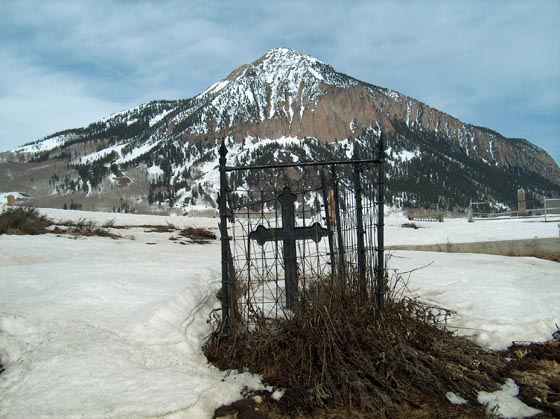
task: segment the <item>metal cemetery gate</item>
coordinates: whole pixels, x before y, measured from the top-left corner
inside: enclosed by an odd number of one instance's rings
[[[271,318],[288,317],[298,302],[314,302],[313,286],[315,282],[341,278],[358,286],[361,293],[375,293],[378,310],[383,311],[385,298],[383,234],[384,212],[384,142],[379,138],[377,158],[347,160],[234,167],[226,165],[227,150],[224,141],[220,149],[220,193],[219,198],[222,272],[222,334],[227,335],[234,321],[248,325]],[[228,187],[228,173],[240,172],[252,174],[252,186]]]

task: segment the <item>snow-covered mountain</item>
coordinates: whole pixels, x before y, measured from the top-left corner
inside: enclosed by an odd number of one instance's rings
[[[534,197],[560,194],[560,168],[546,152],[524,139],[509,139],[491,130],[467,124],[426,104],[391,90],[363,82],[334,70],[330,65],[285,47],[270,51],[252,63],[240,67],[196,97],[178,101],[156,101],[112,115],[87,127],[57,133],[0,156],[0,184],[12,190],[26,190],[47,205],[58,206],[62,203],[79,202],[89,208],[95,205],[122,209],[166,203],[169,207],[188,208],[215,205],[217,189],[217,148],[222,137],[228,139],[230,164],[269,164],[275,161],[327,160],[334,157],[345,157],[354,143],[367,152],[372,130],[383,132],[388,144],[388,201],[395,205],[465,207],[471,199],[514,205],[517,189],[523,186]],[[237,178],[236,183],[247,185],[253,180]]]

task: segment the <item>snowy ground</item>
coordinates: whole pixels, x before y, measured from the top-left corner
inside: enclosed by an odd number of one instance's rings
[[[58,237],[52,234],[37,236],[0,236],[0,357],[7,370],[0,377],[0,417],[13,418],[45,417],[56,418],[211,418],[214,408],[239,398],[243,386],[260,388],[259,378],[248,374],[228,376],[208,365],[201,351],[201,342],[208,332],[207,317],[216,304],[213,295],[220,284],[219,241],[207,245],[185,244],[169,240],[170,233],[146,233],[142,225],[171,223],[179,227],[189,225],[216,228],[217,219],[149,216],[44,210],[52,219],[93,219],[101,224],[114,219],[116,225],[136,225],[120,232],[124,239]],[[429,265],[410,274],[409,291],[415,295],[459,312],[450,324],[488,348],[503,348],[514,340],[547,340],[560,322],[560,264],[531,258],[514,258],[480,255],[398,251],[390,259],[390,268],[405,271]],[[417,230],[400,228],[405,218],[388,217],[386,244],[416,244],[544,237],[558,237],[557,223],[545,223],[534,220],[467,222],[463,220],[418,224],[425,228]]]
[[[224,377],[224,373],[208,366],[201,350],[201,342],[208,332],[206,320],[215,303],[214,293],[219,286],[219,247],[217,243],[206,245],[181,244],[169,240],[170,233],[144,233],[143,227],[118,231],[128,239],[57,237],[53,235],[29,236],[0,236],[0,351],[6,371],[0,378],[0,417],[16,418],[41,417],[101,417],[105,418],[158,417],[205,418],[222,403],[236,400],[244,386],[259,387],[259,379],[248,374]],[[138,224],[188,224],[183,220],[173,218],[120,216],[117,221]],[[64,212],[65,218],[94,218],[101,221],[114,218],[94,213]],[[215,220],[195,220],[191,224],[215,224]],[[57,211],[47,210],[48,215],[56,215]]]
[[[416,229],[402,228],[403,223],[412,223],[404,218],[393,216],[386,218],[386,230],[385,245],[413,245],[447,243],[460,243],[523,239],[559,237],[560,233],[560,215],[548,218],[555,221],[544,222],[544,217],[536,218],[504,219],[498,220],[480,220],[470,223],[463,218],[447,219],[442,223],[411,221],[420,228]]]

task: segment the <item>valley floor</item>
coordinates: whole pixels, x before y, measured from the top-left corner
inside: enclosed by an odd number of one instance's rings
[[[48,234],[37,236],[0,236],[0,359],[6,370],[0,375],[0,416],[8,418],[50,417],[55,418],[211,418],[216,408],[239,399],[244,388],[264,389],[259,377],[248,374],[228,374],[208,365],[200,347],[209,332],[208,316],[219,304],[214,295],[220,286],[220,250],[219,239],[203,245],[192,243],[173,232],[154,232],[147,225],[202,226],[217,231],[217,219],[148,216],[70,211],[46,209],[41,211],[54,219],[92,219],[100,224],[114,219],[112,230],[121,235],[119,239]],[[488,349],[504,349],[514,341],[544,341],[550,338],[560,322],[560,263],[535,258],[405,251],[393,251],[388,268],[406,273],[408,293],[457,312],[448,325]],[[558,237],[558,223],[539,220],[505,220],[468,223],[464,220],[447,220],[443,223],[418,223],[419,229],[402,228],[405,217],[387,217],[386,244],[421,244],[533,238]]]

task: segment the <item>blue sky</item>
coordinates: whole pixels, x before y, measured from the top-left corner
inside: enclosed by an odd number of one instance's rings
[[[494,129],[506,136],[526,138],[548,151],[560,163],[560,0],[508,1],[504,0],[358,1],[246,1],[229,0],[184,1],[174,0],[135,1],[2,0],[0,22],[0,150],[6,150],[64,129],[84,126],[112,113],[156,99],[180,99],[196,95],[240,65],[253,61],[270,49],[283,46],[311,55],[356,78],[406,94],[469,123]]]

